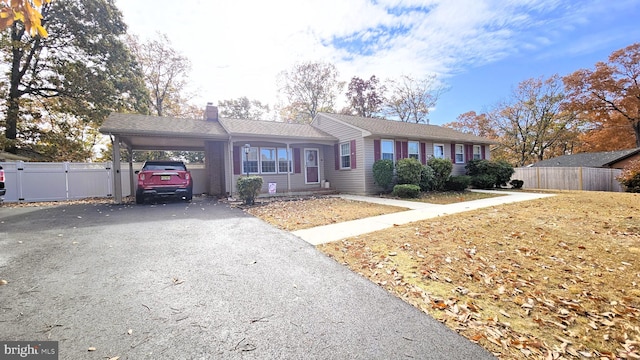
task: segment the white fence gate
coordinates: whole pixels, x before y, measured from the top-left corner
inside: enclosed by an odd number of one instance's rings
[[[5,172],[5,181],[6,193],[3,201],[10,202],[28,202],[73,200],[94,197],[113,197],[113,168],[111,162],[103,163],[46,163],[17,161],[19,162],[0,162]],[[191,172],[194,183],[194,194],[206,193],[206,173],[203,165],[187,166]],[[132,195],[129,178],[129,163],[121,163],[121,171],[123,196]],[[143,163],[134,163],[134,171],[141,169]]]

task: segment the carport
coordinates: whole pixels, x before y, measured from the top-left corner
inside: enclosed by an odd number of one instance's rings
[[[208,103],[203,119],[188,119],[130,114],[112,113],[105,121],[99,132],[111,137],[113,148],[114,185],[113,190],[115,202],[122,203],[123,191],[121,165],[121,150],[126,150],[130,176],[129,180],[131,189],[135,188],[132,152],[136,150],[150,150],[205,151],[205,160],[206,194],[223,196],[234,193],[235,180],[247,171],[263,177],[264,183],[262,191],[266,192],[265,186],[275,184],[279,192],[285,191],[289,193],[296,191],[311,192],[320,190],[326,176],[325,159],[333,161],[334,147],[337,142],[336,138],[316,128],[306,125],[270,121],[218,118],[218,108]],[[249,151],[254,158],[250,160]],[[313,159],[312,165],[307,159]],[[307,157],[310,152],[313,156]]]
[[[217,120],[217,109],[208,107],[208,111],[214,109],[215,113],[209,111],[205,112],[205,121],[201,120],[113,113],[109,117],[100,129],[102,133],[110,136],[112,143],[112,151],[114,182],[114,198],[116,203],[121,203],[123,198],[123,191],[121,171],[121,150],[125,149],[128,155],[130,189],[135,189],[135,180],[133,168],[133,151],[137,150],[144,151],[204,151],[207,180],[206,189],[209,194],[223,194],[227,192],[228,186],[225,175],[225,160],[228,161],[225,155],[230,149],[230,137]]]

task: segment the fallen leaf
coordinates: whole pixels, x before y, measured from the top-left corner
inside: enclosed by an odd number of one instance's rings
[[[96,348],[94,347],[90,347],[86,350],[89,351],[96,351]]]
[[[9,283],[5,280],[3,279],[1,280],[0,281],[0,286],[2,285],[6,285]]]
[[[132,335],[133,330],[132,329],[128,329],[127,333],[128,335]]]

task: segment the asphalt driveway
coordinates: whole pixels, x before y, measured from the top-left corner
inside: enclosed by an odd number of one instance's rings
[[[214,200],[198,198],[191,204],[177,202],[157,205],[67,205],[43,208],[0,208],[0,277],[9,283],[0,287],[0,340],[59,340],[60,359],[237,359],[493,359],[491,355],[426,315],[322,254],[303,240]]]

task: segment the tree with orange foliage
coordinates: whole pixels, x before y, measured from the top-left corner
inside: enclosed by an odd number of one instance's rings
[[[14,22],[18,21],[23,23],[27,32],[28,32],[33,36],[38,35],[42,37],[47,37],[47,32],[41,23],[42,16],[40,10],[44,3],[48,3],[52,0],[0,0],[0,31],[8,28],[12,26]]]
[[[496,139],[497,136],[490,123],[488,116],[484,113],[478,114],[474,111],[469,111],[460,115],[456,119],[456,121],[445,124],[443,126],[462,132],[492,139]]]
[[[632,128],[635,139],[635,146],[640,148],[640,43],[635,43],[625,48],[615,51],[610,55],[607,63],[603,62],[596,63],[594,70],[584,69],[579,70],[563,78],[566,89],[570,107],[576,112],[586,117],[585,122],[590,120],[602,125],[600,129],[617,129],[620,123],[627,123]],[[621,150],[623,142],[616,148]]]
[[[635,138],[633,128],[630,122],[625,118],[619,114],[613,114],[609,117],[605,118],[596,118],[590,121],[590,128],[579,136],[580,145],[578,147],[576,152],[596,152],[613,151],[632,148],[636,147],[635,142]]]

